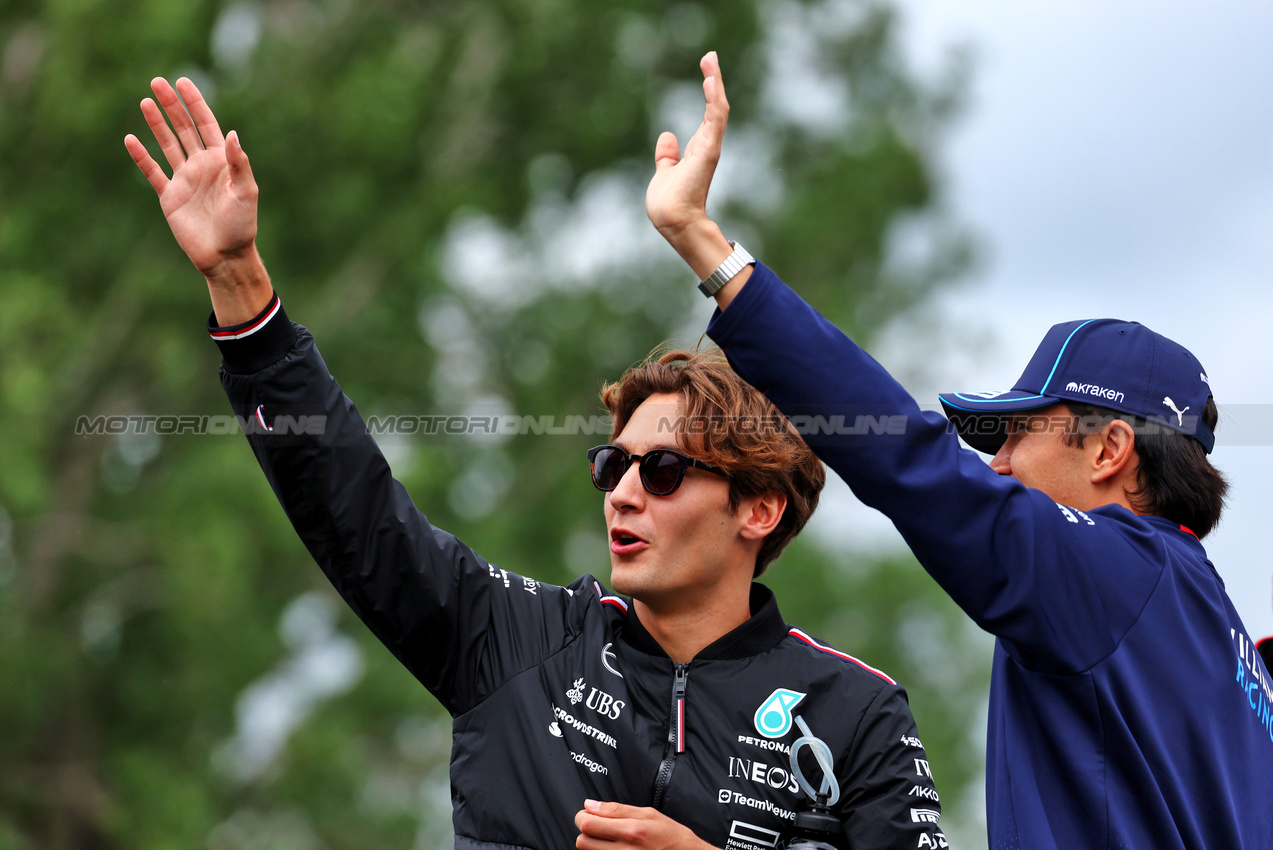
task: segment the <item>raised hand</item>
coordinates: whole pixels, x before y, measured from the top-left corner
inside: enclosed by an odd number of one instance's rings
[[[177,81],[177,91],[163,78],[155,78],[150,85],[159,103],[147,97],[141,103],[141,110],[173,172],[170,179],[132,133],[124,139],[128,152],[159,197],[161,207],[176,240],[208,282],[217,316],[222,325],[248,320],[266,304],[273,293],[255,247],[258,189],[236,132],[224,137],[213,113],[193,82],[183,77]]]
[[[730,254],[732,249],[718,227],[707,215],[706,204],[709,188],[720,157],[729,111],[717,55],[713,50],[700,59],[700,68],[704,76],[705,113],[702,122],[687,144],[683,156],[676,136],[670,132],[663,132],[655,144],[655,173],[647,189],[646,202],[647,215],[655,227],[701,279],[711,274]],[[719,306],[724,310],[752,272],[747,267],[716,295]]]
[[[656,228],[671,241],[682,231],[706,219],[706,202],[709,188],[720,156],[729,111],[716,52],[709,52],[699,62],[704,78],[705,114],[702,122],[687,144],[682,157],[676,136],[670,132],[663,132],[657,140],[655,152],[656,172],[647,189],[646,204],[647,215]]]

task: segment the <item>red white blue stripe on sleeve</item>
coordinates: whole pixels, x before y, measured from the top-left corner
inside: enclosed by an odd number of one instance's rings
[[[211,337],[215,340],[222,341],[242,339],[251,335],[266,325],[277,313],[281,306],[281,301],[275,292],[269,305],[255,318],[248,323],[225,328],[221,328],[209,331]]]
[[[789,635],[819,650],[833,655],[850,662],[879,677],[892,685],[896,685],[896,681],[881,671],[866,664],[860,660],[848,654],[822,644],[816,641],[800,629],[793,627],[789,630]]]
[[[611,605],[621,610],[626,613],[628,610],[628,604],[622,598],[615,596],[608,596],[604,594],[600,585],[598,582],[594,582],[594,587],[602,603]]]
[[[275,429],[265,421],[263,410],[264,405],[262,404],[257,407],[255,412],[255,416],[262,428],[270,433]]]

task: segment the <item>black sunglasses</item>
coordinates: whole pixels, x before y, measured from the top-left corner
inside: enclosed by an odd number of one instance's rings
[[[656,449],[641,455],[628,453],[618,446],[602,445],[588,450],[587,455],[590,465],[593,483],[597,489],[608,492],[614,490],[633,462],[638,462],[639,476],[643,486],[650,494],[664,496],[675,492],[681,484],[687,467],[699,468],[726,477],[728,473],[719,468],[670,449]]]

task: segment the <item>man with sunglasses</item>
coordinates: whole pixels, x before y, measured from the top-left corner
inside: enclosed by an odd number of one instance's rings
[[[594,486],[603,491],[613,586],[628,599],[609,593],[591,575],[559,588],[503,571],[430,522],[413,505],[302,327],[289,322],[255,248],[257,187],[236,133],[224,136],[194,84],[183,78],[174,88],[157,78],[141,109],[173,172],[170,179],[133,135],[125,146],[158,195],[175,238],[207,280],[213,307],[208,330],[223,354],[221,379],[265,474],[305,545],[354,612],[453,715],[452,786],[456,848],[720,848],[766,850],[786,842],[807,799],[789,755],[808,746],[802,764],[832,841],[854,849],[944,847],[938,798],[904,691],[886,675],[786,624],[769,589],[753,581],[797,534],[815,507],[826,476],[821,464],[770,403],[740,380],[718,354],[673,352],[629,370],[602,394],[615,423],[610,443],[587,452]]]
[[[682,156],[673,135],[660,136],[646,207],[651,221],[695,271],[720,308],[707,329],[737,370],[788,414],[833,426],[811,428],[806,439],[864,502],[893,520],[923,566],[979,625],[996,636],[990,697],[986,789],[990,846],[1006,850],[1056,848],[1273,848],[1273,683],[1200,542],[1219,520],[1227,484],[1208,460],[1217,416],[1207,374],[1190,351],[1136,323],[1101,318],[1054,325],[1011,392],[942,395],[950,420],[924,411],[881,367],[763,266],[743,256],[706,215],[706,196],[721,148],[729,108],[714,53],[703,59],[705,119]],[[834,433],[837,417],[852,422],[858,414],[907,423],[904,433],[848,435]],[[959,445],[955,430],[974,448],[995,455],[989,466]]]

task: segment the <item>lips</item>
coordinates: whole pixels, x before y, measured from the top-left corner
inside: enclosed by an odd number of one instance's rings
[[[613,554],[622,555],[634,554],[648,547],[648,542],[626,529],[617,527],[610,530],[611,543],[609,548]]]

